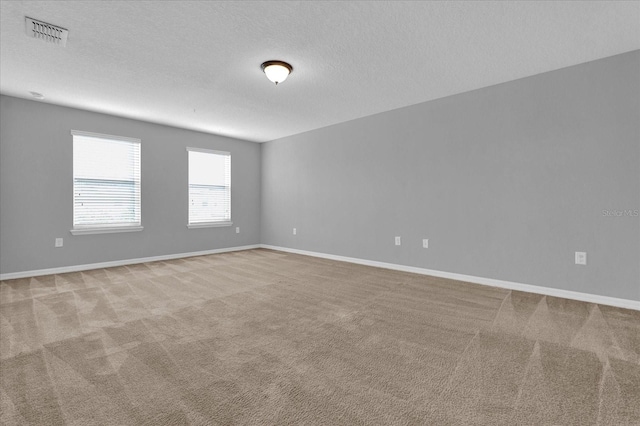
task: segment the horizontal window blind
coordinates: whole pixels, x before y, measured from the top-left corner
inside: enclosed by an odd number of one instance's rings
[[[198,224],[222,222],[227,222],[231,220],[231,155],[227,152],[214,151],[192,148],[187,148],[188,154],[189,179],[188,183],[189,201],[189,224]]]
[[[141,198],[140,141],[135,139],[123,138],[73,131],[73,170],[74,212],[73,221],[74,229],[101,228],[141,225]]]

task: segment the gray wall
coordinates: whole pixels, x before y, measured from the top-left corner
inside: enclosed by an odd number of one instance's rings
[[[628,299],[640,300],[640,217],[606,217],[602,210],[640,209],[640,51],[609,58],[384,113],[266,143],[262,147],[262,243],[300,249]],[[574,251],[588,252],[588,266],[574,265]],[[430,238],[430,249],[421,248],[422,238]],[[402,246],[394,246],[395,235],[402,236]]]
[[[259,243],[260,209],[260,146],[254,143],[90,112],[5,96],[0,96],[0,272],[7,273],[48,268],[240,246]],[[142,232],[72,236],[69,231],[72,227],[72,142],[71,129],[138,138],[142,139],[142,224],[145,228]],[[187,146],[229,151],[232,155],[232,213],[233,227],[187,229]],[[55,237],[64,237],[64,248],[54,248]],[[241,234],[235,234],[235,226],[241,227]]]

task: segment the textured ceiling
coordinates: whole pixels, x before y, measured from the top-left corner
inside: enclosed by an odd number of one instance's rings
[[[44,93],[47,102],[256,141],[266,141],[385,111],[634,50],[640,49],[640,2],[547,2],[222,2],[2,1],[0,12],[0,92],[6,95],[29,98],[29,91]],[[67,28],[70,32],[66,49],[25,36],[25,15]],[[280,59],[292,63],[294,71],[287,81],[276,87],[267,80],[259,67],[263,60]]]

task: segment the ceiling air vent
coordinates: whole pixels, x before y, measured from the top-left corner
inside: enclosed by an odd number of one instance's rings
[[[26,36],[60,45],[65,48],[68,35],[68,30],[51,24],[36,20],[32,18],[26,17]]]

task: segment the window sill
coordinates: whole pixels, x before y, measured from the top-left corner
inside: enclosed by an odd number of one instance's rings
[[[213,222],[205,223],[189,224],[186,226],[190,229],[204,228],[213,227],[223,227],[232,226],[234,222],[228,221],[224,221],[226,222]]]
[[[85,228],[71,229],[70,231],[72,235],[80,235],[99,234],[112,233],[133,232],[142,231],[144,226],[123,226],[121,227],[115,227],[93,228]]]

